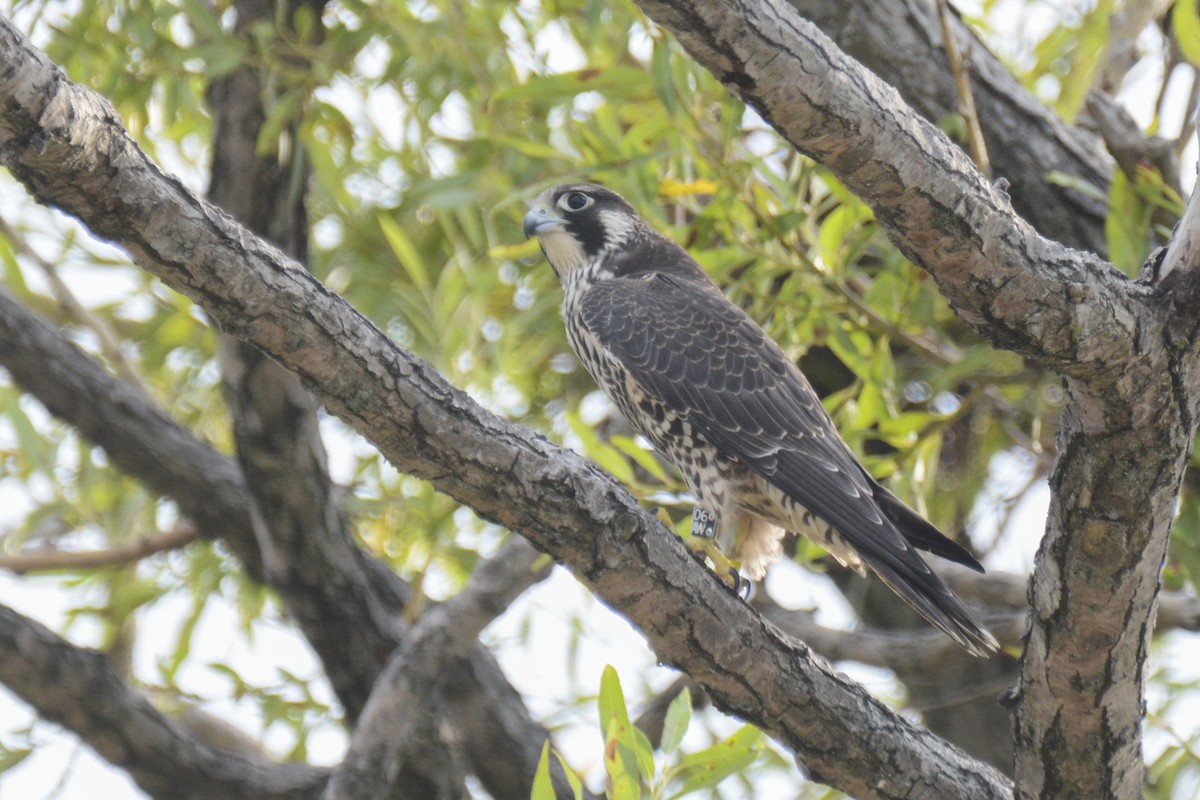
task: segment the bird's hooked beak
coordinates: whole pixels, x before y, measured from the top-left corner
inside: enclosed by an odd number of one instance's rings
[[[523,219],[523,231],[527,239],[539,235],[556,226],[561,226],[564,220],[550,211],[540,200],[532,206]]]

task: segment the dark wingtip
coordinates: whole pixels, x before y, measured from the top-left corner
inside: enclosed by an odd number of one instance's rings
[[[880,509],[912,546],[969,568],[981,574],[985,573],[985,569],[974,556],[962,545],[946,536],[935,526],[909,507],[884,487],[873,482],[875,497]]]

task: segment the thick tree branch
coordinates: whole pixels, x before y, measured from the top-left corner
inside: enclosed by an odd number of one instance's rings
[[[252,578],[266,583],[251,521],[250,502],[242,474],[233,459],[198,441],[139,392],[122,382],[0,288],[0,365],[7,369],[21,387],[104,450],[115,465],[155,491],[175,501],[206,538],[222,538],[242,560]],[[386,566],[346,541],[344,551],[334,552],[334,542],[321,559],[306,566],[313,572],[311,597],[290,610],[309,615],[306,625],[336,628],[351,625],[354,630],[325,633],[328,638],[348,642],[340,658],[326,665],[332,682],[374,682],[390,653],[403,639],[403,627],[398,621],[412,590]],[[490,654],[480,646],[448,669],[441,689],[446,703],[454,707],[454,719],[473,770],[497,799],[524,797],[548,732],[535,721]]]
[[[142,696],[130,687],[102,654],[75,647],[37,623],[0,604],[0,681],[44,716],[72,730],[107,760],[127,770],[135,782],[152,797],[176,800],[228,800],[232,798],[261,798],[265,800],[306,800],[320,797],[330,771],[296,764],[274,764],[211,746],[159,712]]]
[[[1133,283],[1107,264],[1041,239],[1013,213],[1002,193],[984,182],[957,147],[906,108],[896,94],[778,0],[697,1],[641,0],[640,5],[734,93],[755,107],[792,145],[823,163],[869,204],[898,247],[931,272],[958,314],[996,344],[1025,354],[1065,375],[1068,402],[1061,419],[1049,517],[1030,590],[1031,624],[1016,702],[1016,781],[1022,795],[1050,798],[1136,796],[1142,784],[1141,730],[1146,659],[1166,545],[1195,427],[1198,378],[1195,286]]]
[[[115,114],[93,94],[69,83],[9,23],[0,24],[0,158],[38,199],[80,217],[94,232],[127,248],[138,263],[196,301],[228,331],[253,342],[300,376],[332,410],[370,438],[399,469],[430,480],[441,490],[522,535],[569,566],[603,598],[641,627],[661,660],[675,664],[705,686],[719,707],[755,722],[795,751],[814,776],[860,797],[1009,797],[1011,789],[1001,776],[894,713],[765,622],[692,559],[684,545],[593,464],[485,411],[423,362],[402,350],[313,278],[155,168],[125,135]]]
[[[112,375],[89,356],[61,336],[50,324],[23,306],[0,287],[0,363],[24,390],[38,399],[50,412],[74,426],[85,438],[102,447],[114,464],[156,493],[170,498],[205,537],[223,537],[254,580],[264,581],[261,558],[250,521],[248,497],[241,472],[234,461],[194,437],[137,389]]]
[[[1112,265],[1042,238],[1014,212],[1006,193],[985,181],[958,146],[906,106],[895,90],[836,48],[826,36],[780,0],[642,0],[640,4],[650,17],[673,33],[696,60],[710,70],[731,92],[755,108],[789,142],[827,167],[870,205],[896,245],[933,275],[957,314],[997,345],[1029,356],[1062,373],[1092,381],[1112,382],[1114,363],[1132,362],[1139,300],[1145,300]]]
[[[1045,235],[1070,246],[1103,255],[1107,252],[1105,229],[1105,200],[1115,167],[1104,149],[1104,143],[1095,133],[1078,126],[1070,126],[1036,99],[955,14],[951,21],[952,34],[963,52],[969,53],[971,86],[995,175],[1009,180],[1012,202],[1019,213]],[[906,101],[929,121],[936,124],[955,111],[957,93],[945,53],[935,0],[892,0],[884,4],[872,0],[789,0],[802,17],[812,21],[844,51],[897,88]],[[1067,181],[1050,180],[1055,175],[1068,177]]]
[[[317,417],[317,402],[292,375],[250,344],[222,335],[220,345],[222,373],[233,418],[238,457],[254,504],[254,517],[271,581],[327,668],[350,722],[357,721],[374,681],[341,668],[347,653],[372,643],[358,629],[361,610],[383,595],[375,589],[348,603],[341,597],[348,577],[361,577],[363,558],[353,540],[351,523],[330,477]],[[207,95],[214,117],[210,200],[303,264],[307,261],[308,239],[307,185],[310,173],[299,117],[291,119],[272,144],[262,140],[269,99],[276,96],[289,71],[263,69],[252,55],[244,66],[214,81]],[[449,702],[436,689],[460,679],[467,693],[479,694],[478,676],[460,659],[454,668],[437,669],[425,690],[426,713],[406,715],[410,730],[396,740],[391,762],[398,770],[379,797],[452,798],[466,796],[466,773],[471,770],[494,795],[524,797],[536,765],[527,746],[530,739],[545,740],[546,734],[529,721],[518,739],[501,742],[477,724],[503,713],[492,698],[487,711]],[[236,31],[252,48],[263,45],[261,37],[247,33],[285,11],[279,22],[295,35],[293,13],[301,8],[307,21],[305,38],[311,42],[323,37],[320,21],[325,0],[274,7],[250,0],[237,0]],[[472,635],[458,650],[463,656],[475,640]],[[368,664],[374,674],[382,667],[378,656]],[[569,786],[556,774],[560,791],[565,795]]]

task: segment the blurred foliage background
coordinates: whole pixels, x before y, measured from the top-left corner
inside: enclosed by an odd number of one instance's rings
[[[991,567],[1029,570],[1063,393],[1058,379],[982,342],[953,315],[931,280],[887,242],[867,208],[821,167],[794,152],[627,0],[336,2],[324,9],[322,37],[301,20],[294,33],[263,22],[247,38],[231,35],[228,0],[11,0],[0,5],[69,76],[108,97],[146,152],[197,191],[205,189],[211,123],[204,96],[210,82],[251,58],[274,75],[267,139],[298,117],[300,142],[310,159],[311,268],[326,284],[492,410],[584,451],[682,524],[690,508],[677,480],[627,435],[565,345],[555,278],[519,227],[528,199],[553,182],[594,179],[619,191],[655,225],[685,246],[809,373],[841,431],[877,477],[952,535],[969,540]],[[165,704],[196,705],[229,715],[246,734],[286,757],[335,763],[345,739],[319,669],[273,662],[264,644],[292,635],[269,593],[246,579],[221,546],[193,546],[111,569],[65,568],[0,583],[7,602],[52,585],[61,612],[51,621],[77,640],[121,654],[133,678]],[[0,255],[5,287],[162,404],[195,433],[227,451],[232,447],[211,330],[198,310],[61,217],[37,207],[3,176]],[[176,510],[106,465],[104,456],[0,377],[0,531],[3,553],[107,548],[181,526]],[[487,638],[592,785],[602,758],[593,709],[604,660],[618,662],[631,707],[663,688],[673,677],[583,590],[560,575],[547,588],[570,602],[525,598]],[[435,598],[452,594],[504,534],[415,479],[394,472],[371,447],[334,420],[324,420],[336,479],[346,486],[362,544]],[[972,25],[1036,95],[1073,120],[1094,81],[1114,4],[1009,0],[964,7]],[[1174,634],[1153,668],[1149,721],[1156,796],[1188,797],[1198,784],[1196,705],[1198,672],[1178,667],[1197,651],[1186,634]],[[1150,130],[1188,143],[1195,91],[1195,5],[1184,3],[1167,24],[1142,32],[1144,54],[1129,101],[1176,84],[1136,112]],[[1152,248],[1158,211],[1178,212],[1178,197],[1149,166],[1136,179],[1118,178],[1110,195],[1109,248],[1118,265],[1134,274]],[[787,796],[825,796],[766,742],[765,755],[712,793],[724,797],[750,796],[750,785],[786,787]],[[1167,569],[1169,586],[1191,588],[1200,566],[1200,501],[1188,488]],[[62,734],[28,719],[0,730],[0,768],[12,768]],[[734,731],[733,721],[699,711],[683,747],[696,750]],[[857,670],[879,694],[903,705],[904,689],[879,671]],[[205,618],[235,619],[215,650]],[[801,545],[795,558],[823,571],[818,549]],[[79,796],[67,756],[60,796]],[[0,775],[1,788],[28,770],[26,764]]]

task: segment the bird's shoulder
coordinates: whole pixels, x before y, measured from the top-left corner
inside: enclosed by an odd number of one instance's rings
[[[657,370],[643,377],[656,378],[662,370],[673,376],[687,365],[688,380],[731,391],[762,388],[798,378],[802,394],[808,388],[783,351],[742,309],[732,302],[690,257],[687,262],[642,262],[640,269],[628,269],[593,284],[579,295],[579,313],[583,324],[631,370]],[[725,378],[736,379],[729,386],[723,383]]]

